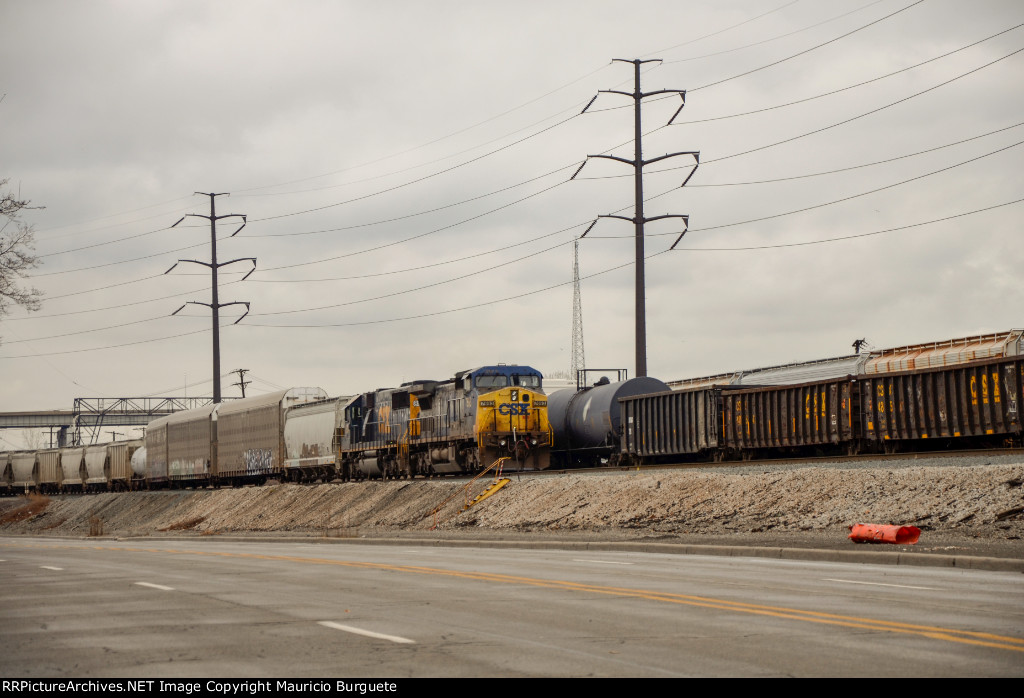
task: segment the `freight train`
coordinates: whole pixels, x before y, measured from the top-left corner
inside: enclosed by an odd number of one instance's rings
[[[476,472],[503,457],[506,468],[541,470],[547,468],[552,436],[541,372],[527,366],[498,364],[462,371],[446,381],[418,380],[353,396],[330,398],[321,388],[296,388],[175,413],[150,421],[144,441],[0,454],[0,493],[40,492],[45,493],[262,484],[270,479],[295,482],[392,478]]]
[[[562,465],[641,464],[703,460],[717,461],[791,455],[847,454],[933,448],[973,448],[1022,445],[1022,423],[1019,412],[1024,396],[1024,358],[1012,356],[934,368],[834,378],[791,385],[748,386],[712,385],[682,390],[649,390],[651,378],[602,384],[580,391],[560,391],[549,396],[549,414],[556,437],[551,460]]]
[[[149,424],[144,447],[140,442],[81,448],[0,454],[0,492],[45,492],[257,484],[270,479],[298,482],[406,477],[475,472],[504,456],[518,469],[697,461],[748,460],[757,457],[885,452],[927,448],[972,448],[1021,445],[1023,428],[1019,410],[1024,398],[1024,356],[1003,357],[934,368],[831,378],[792,385],[711,385],[671,391],[665,383],[647,377],[543,394],[541,374],[530,367],[497,365],[461,372],[448,381],[415,381],[346,398],[327,398],[320,389],[300,388],[169,415]]]

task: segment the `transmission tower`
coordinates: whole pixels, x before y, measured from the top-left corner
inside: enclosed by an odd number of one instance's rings
[[[644,223],[665,218],[681,218],[684,223],[684,229],[672,247],[680,241],[688,223],[688,215],[678,214],[668,214],[644,218],[642,168],[649,164],[680,155],[692,155],[695,160],[695,166],[681,186],[685,186],[699,165],[699,151],[684,151],[667,154],[646,160],[642,156],[641,103],[643,98],[664,93],[678,93],[684,102],[666,125],[672,123],[685,105],[685,90],[669,90],[665,89],[644,93],[640,87],[640,68],[643,63],[660,62],[660,59],[640,60],[613,59],[613,62],[633,63],[635,87],[632,93],[615,90],[602,90],[598,92],[613,93],[631,97],[634,101],[635,156],[633,160],[605,154],[589,155],[571,179],[576,177],[590,158],[603,158],[618,161],[634,167],[635,214],[632,218],[610,214],[598,217],[617,218],[635,223],[635,333],[636,377],[647,376],[645,279],[644,258]],[[580,113],[586,112],[599,95],[595,96]],[[596,221],[580,237],[584,237]]]
[[[585,361],[582,316],[580,281],[578,255],[578,239],[574,243],[573,284],[574,291],[573,296],[572,354],[571,359],[571,370],[570,375],[573,380],[578,380],[579,371],[586,368]]]
[[[214,386],[213,403],[221,403],[220,339],[219,326],[219,309],[231,305],[246,305],[246,312],[234,322],[235,325],[249,313],[249,302],[240,302],[218,303],[218,268],[242,261],[252,261],[253,268],[242,280],[248,277],[256,267],[256,258],[240,258],[218,264],[217,253],[216,221],[225,218],[242,218],[242,224],[230,237],[234,236],[246,226],[246,216],[241,214],[215,215],[215,196],[227,195],[223,193],[209,193],[195,192],[196,194],[210,196],[210,215],[192,214],[186,215],[209,219],[211,227],[211,262],[179,259],[165,274],[169,273],[181,262],[196,263],[211,269],[212,277],[212,298],[210,303],[190,301],[178,308],[172,315],[176,315],[189,304],[203,305],[212,309],[213,353],[213,380]],[[175,227],[184,220],[184,216],[170,227]]]

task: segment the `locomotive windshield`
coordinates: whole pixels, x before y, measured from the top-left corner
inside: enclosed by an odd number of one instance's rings
[[[541,380],[540,376],[533,374],[529,375],[512,375],[513,384],[525,387],[537,389],[541,387]]]
[[[510,376],[502,375],[483,375],[477,376],[475,384],[477,388],[490,390],[505,387],[511,385],[537,389],[541,387],[541,378],[537,375],[526,375],[514,374]]]
[[[481,375],[476,378],[476,387],[479,388],[491,389],[505,387],[508,385],[508,377],[504,375]]]

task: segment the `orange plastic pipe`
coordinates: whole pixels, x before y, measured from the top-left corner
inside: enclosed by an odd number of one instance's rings
[[[857,523],[851,526],[849,538],[856,543],[876,543],[907,544],[912,545],[917,543],[921,532],[919,528],[912,526],[905,526]]]

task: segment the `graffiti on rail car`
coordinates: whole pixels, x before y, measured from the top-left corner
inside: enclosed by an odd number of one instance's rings
[[[247,475],[255,475],[268,473],[272,470],[273,464],[273,454],[271,449],[247,449],[243,454]]]

